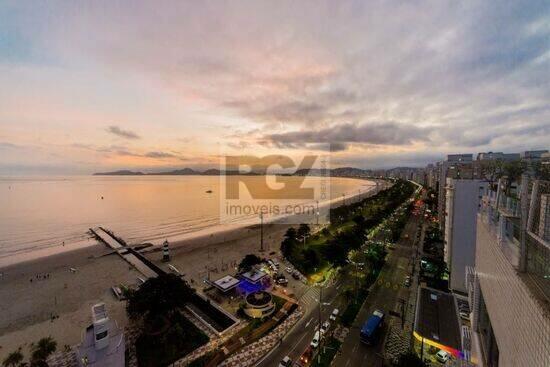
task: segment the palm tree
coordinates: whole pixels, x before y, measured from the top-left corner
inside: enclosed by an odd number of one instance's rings
[[[14,351],[7,355],[2,364],[3,367],[15,367],[20,365],[23,360],[24,357],[21,351],[21,347],[20,347],[15,351]]]
[[[31,344],[31,366],[40,366],[44,364],[49,355],[56,351],[57,346],[57,342],[50,336],[40,339],[37,344]]]

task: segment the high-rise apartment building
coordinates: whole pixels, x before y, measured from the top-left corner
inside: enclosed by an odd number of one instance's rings
[[[477,222],[476,218],[481,199],[488,191],[488,182],[480,180],[460,180],[448,178],[446,188],[446,212],[444,236],[444,258],[450,273],[449,288],[454,291],[462,293],[467,293],[466,282],[466,268],[475,266],[475,260],[476,230]]]
[[[548,196],[550,192],[550,181],[530,181],[524,176],[519,187],[518,194],[511,195],[505,191],[505,185],[500,182],[497,191],[492,191],[483,198],[477,221],[476,250],[475,271],[468,271],[467,282],[473,314],[472,321],[472,329],[475,333],[473,340],[478,341],[484,363],[488,367],[516,366],[545,367],[550,366],[550,243],[545,235],[548,231]]]

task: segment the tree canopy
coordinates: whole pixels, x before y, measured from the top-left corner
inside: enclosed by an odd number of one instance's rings
[[[20,365],[24,358],[24,357],[21,351],[21,347],[19,347],[18,350],[12,352],[7,355],[2,364],[3,367],[15,367]]]
[[[238,266],[239,272],[246,272],[250,270],[255,265],[260,264],[263,260],[257,256],[253,254],[247,254],[242,260]]]
[[[141,316],[148,318],[171,313],[177,309],[184,306],[190,299],[194,291],[187,283],[174,274],[164,274],[154,278],[150,278],[135,291],[130,293],[127,305],[127,312],[131,318],[137,318]]]

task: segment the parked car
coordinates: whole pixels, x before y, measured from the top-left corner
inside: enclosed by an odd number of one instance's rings
[[[288,267],[285,269],[287,273],[292,274],[294,270],[292,267]]]
[[[329,317],[330,320],[335,321],[339,313],[339,309],[335,308],[332,312],[330,316]]]
[[[285,356],[280,362],[278,367],[291,367],[292,365],[292,361],[289,356]]]
[[[292,277],[297,280],[301,279],[300,278],[300,276],[299,272],[295,271],[292,273]]]
[[[311,347],[315,349],[316,348],[319,346],[320,338],[321,336],[319,331],[316,331],[312,340],[310,344]]]
[[[284,275],[278,275],[276,278],[276,283],[280,285],[287,285],[288,283],[288,281]]]
[[[448,361],[449,357],[449,353],[443,350],[439,350],[436,354],[436,360],[442,363],[446,363]]]
[[[301,366],[308,366],[308,365],[311,361],[313,354],[313,348],[310,346],[308,346],[308,347],[303,353],[300,357],[298,364]]]
[[[405,280],[404,281],[404,286],[406,287],[410,287],[411,283],[411,278],[410,276],[406,276]]]
[[[329,321],[325,321],[322,325],[320,329],[321,335],[325,335],[328,331],[330,327],[330,323]]]

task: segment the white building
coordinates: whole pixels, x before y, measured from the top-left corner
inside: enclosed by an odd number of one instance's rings
[[[543,197],[550,193],[550,182],[529,182],[525,176],[522,180],[519,200],[505,195],[502,184],[496,193],[492,192],[483,198],[480,212],[477,219],[477,235],[475,272],[469,272],[468,285],[472,311],[472,329],[480,347],[483,365],[504,367],[511,366],[550,367],[550,243],[539,235],[542,217],[541,210],[546,210]],[[550,223],[546,221],[543,225],[545,231]]]
[[[446,213],[444,235],[445,244],[444,251],[444,258],[450,272],[450,277],[449,288],[454,291],[460,292],[466,294],[467,290],[465,282],[466,276],[466,269],[468,266],[473,267],[475,263],[476,227],[476,216],[478,211],[481,198],[487,194],[488,184],[486,181],[478,180],[460,180],[447,178],[446,193]]]
[[[123,331],[115,322],[109,319],[104,302],[92,306],[92,319],[93,323],[86,329],[82,343],[77,347],[76,354],[79,366],[84,367],[102,367],[106,366],[113,367],[125,367],[125,340]]]
[[[447,178],[461,179],[466,178],[468,179],[473,178],[470,167],[472,166],[473,158],[473,154],[452,154],[447,156],[447,160],[438,163],[438,176],[439,180],[438,195],[438,219],[440,223],[440,228],[443,229],[445,225],[445,210],[446,186]]]

